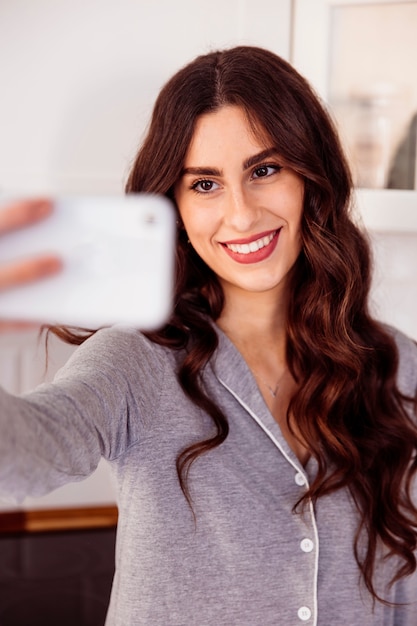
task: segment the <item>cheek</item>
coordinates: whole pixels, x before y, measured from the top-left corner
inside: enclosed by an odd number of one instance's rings
[[[184,227],[190,239],[194,239],[198,235],[200,228],[198,222],[194,216],[186,211],[180,212],[180,213]]]
[[[184,226],[188,234],[190,239],[209,240],[214,234],[216,230],[216,219],[214,218],[214,214],[208,211],[199,210],[199,208],[195,205],[189,208],[184,208],[180,213]]]

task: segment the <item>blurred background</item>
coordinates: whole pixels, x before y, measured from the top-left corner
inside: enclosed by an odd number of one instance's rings
[[[376,253],[376,266],[373,305],[377,314],[416,338],[417,207],[414,177],[398,190],[386,189],[393,159],[407,140],[407,171],[415,172],[415,140],[412,136],[413,113],[417,107],[416,49],[417,1],[299,0],[264,0],[256,5],[248,0],[211,0],[207,2],[190,0],[4,0],[0,1],[0,192],[59,193],[122,193],[128,170],[146,129],[154,100],[165,80],[197,54],[242,43],[264,46],[291,61],[308,77],[335,114],[344,137],[355,138],[353,146],[347,146],[351,158],[355,148],[367,162],[368,170],[356,175],[361,186],[382,189],[383,196],[371,192],[362,196],[359,206],[370,229]],[[36,333],[11,333],[0,337],[0,383],[12,391],[26,391],[45,378],[44,347],[38,344]],[[46,497],[24,502],[23,509],[114,503],[113,489],[105,467],[100,467],[90,480],[66,487]],[[65,361],[72,349],[56,342],[51,347],[47,379]],[[383,146],[389,125],[396,126],[389,148],[391,165],[387,165]],[[400,47],[404,56],[387,64]],[[2,503],[3,510],[13,510],[13,503]],[[381,182],[377,175],[381,167],[384,171]]]
[[[417,206],[416,173],[417,48],[417,0],[265,0],[257,3],[245,0],[0,0],[0,192],[61,194],[70,193],[123,193],[124,183],[136,151],[145,132],[155,97],[167,78],[198,54],[238,44],[253,44],[266,47],[293,63],[311,82],[330,109],[340,130],[359,190],[354,204],[357,217],[369,230],[375,254],[375,270],[371,302],[376,315],[417,339]],[[28,498],[22,503],[0,501],[0,622],[2,626],[101,626],[104,622],[113,574],[117,505],[108,468],[103,462],[88,480],[61,488],[42,498]],[[12,392],[23,392],[50,378],[69,356],[73,348],[54,340],[50,344],[48,369],[45,365],[45,348],[36,331],[0,334],[0,384]]]
[[[0,187],[33,190],[119,192],[145,128],[157,93],[166,80],[179,68],[198,54],[242,42],[263,44],[285,57],[289,56],[291,3],[287,0],[267,1],[256,11],[252,3],[240,0],[200,2],[189,0],[3,0],[0,4],[0,82],[2,86],[0,108]]]

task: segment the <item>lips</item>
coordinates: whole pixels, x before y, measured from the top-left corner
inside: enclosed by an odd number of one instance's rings
[[[222,243],[223,248],[228,255],[229,256],[240,263],[255,263],[268,258],[275,248],[278,241],[280,229],[277,230],[261,233],[254,238],[230,241]]]

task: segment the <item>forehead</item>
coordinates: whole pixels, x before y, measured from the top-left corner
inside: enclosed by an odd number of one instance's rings
[[[266,131],[241,107],[233,105],[227,105],[208,113],[203,114],[197,119],[192,137],[187,152],[185,162],[186,167],[192,159],[205,160],[215,157],[219,159],[222,155],[239,154],[246,157],[259,151],[272,146],[272,142],[268,137]]]

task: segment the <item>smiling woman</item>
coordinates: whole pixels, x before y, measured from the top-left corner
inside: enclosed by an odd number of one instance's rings
[[[219,355],[218,328],[233,343],[249,368],[272,418],[279,428],[276,442],[284,456],[295,458],[309,489],[300,497],[306,511],[314,504],[310,532],[316,566],[310,570],[320,577],[328,593],[318,594],[298,610],[298,618],[313,623],[338,623],[341,614],[350,624],[411,623],[417,618],[417,608],[411,599],[415,597],[416,495],[412,490],[417,431],[407,412],[415,413],[417,351],[411,341],[405,358],[399,335],[369,317],[368,300],[371,276],[370,252],[366,236],[358,230],[350,215],[351,176],[333,124],[309,85],[285,61],[266,51],[247,46],[200,57],[171,78],[158,98],[148,136],[138,154],[127,185],[127,191],[147,190],[166,194],[176,200],[179,216],[176,310],[170,325],[151,340],[188,351],[179,369],[179,379],[186,394],[212,417],[217,432],[186,447],[176,459],[182,489],[191,502],[190,484],[200,456],[227,441],[234,431],[231,414],[212,402],[213,391],[200,376],[213,359],[219,380],[273,438],[274,427],[254,407],[254,402],[220,366],[228,366]],[[346,547],[326,564],[317,554],[319,539],[340,545],[339,524],[332,529],[323,521],[332,517],[331,507],[346,493],[351,504],[334,510],[335,520],[343,516]],[[404,576],[395,592],[382,573],[381,560],[390,552],[392,579]],[[249,247],[272,236],[270,254],[258,260]],[[361,586],[347,575],[352,557],[370,594],[362,597]],[[293,612],[275,596],[283,622],[291,624]],[[344,580],[344,589],[349,588],[349,603],[344,604],[335,580]],[[405,389],[400,374],[411,366],[411,386]],[[382,602],[401,598],[407,608],[385,606]],[[383,600],[373,612],[371,597]],[[296,583],[301,590],[309,576]],[[343,571],[331,570],[338,561]]]
[[[175,198],[188,238],[199,256],[216,274],[222,286],[227,306],[230,292],[228,286],[258,293],[273,290],[276,294],[275,306],[280,309],[285,280],[300,251],[300,226],[303,203],[303,179],[288,167],[283,167],[281,158],[274,148],[266,149],[254,132],[243,109],[236,106],[227,106],[201,116],[197,122],[193,138],[186,155],[183,174],[175,189]],[[258,299],[257,306],[262,306],[262,300]],[[243,273],[241,264],[248,270]]]
[[[114,471],[119,508],[116,568],[107,626],[138,624],[274,625],[299,623],[326,626],[343,623],[365,626],[413,626],[417,621],[416,527],[417,427],[416,423],[417,349],[412,340],[373,319],[368,310],[371,265],[368,241],[350,216],[351,178],[332,122],[306,81],[286,61],[260,48],[238,47],[201,56],[174,75],[158,96],[148,134],[131,170],[126,191],[164,194],[174,201],[177,218],[177,258],[173,312],[167,324],[151,334],[118,327],[85,334],[64,327],[50,330],[68,341],[82,344],[53,384],[20,398],[0,393],[0,488],[18,495],[46,490],[90,474],[104,456]]]

